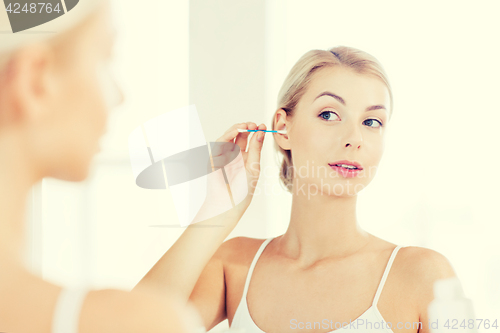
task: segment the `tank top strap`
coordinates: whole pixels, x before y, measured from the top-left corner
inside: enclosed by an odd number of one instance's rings
[[[67,288],[62,289],[59,295],[53,315],[52,329],[52,333],[78,333],[78,328],[81,308],[88,292],[88,288],[81,286],[77,287]]]
[[[247,292],[252,274],[255,266],[260,256],[264,249],[267,245],[274,237],[270,237],[265,240],[261,245],[255,255],[253,259],[246,277],[244,289],[242,297],[242,301],[246,299]]]
[[[403,247],[402,245],[397,245],[399,246],[396,246],[391,255],[385,269],[381,280],[378,287],[374,298],[372,304],[372,306],[376,306],[381,293],[385,284],[386,280],[395,258],[399,249]]]

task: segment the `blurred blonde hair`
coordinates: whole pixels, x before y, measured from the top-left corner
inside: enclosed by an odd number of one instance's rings
[[[110,3],[109,1],[97,0],[81,0],[74,8],[60,16],[52,20],[18,33],[8,33],[12,31],[10,20],[3,2],[0,3],[0,29],[3,33],[0,36],[0,70],[6,66],[15,51],[28,44],[46,41],[52,42],[62,38],[70,39],[66,36],[79,26],[93,13],[101,9],[104,4]]]
[[[299,101],[304,94],[312,79],[313,73],[317,72],[320,68],[339,66],[349,68],[360,74],[370,75],[380,79],[386,86],[389,92],[390,100],[389,121],[392,116],[393,104],[393,99],[392,90],[385,72],[382,66],[375,57],[363,51],[352,47],[342,46],[337,46],[327,50],[313,50],[309,51],[302,56],[292,68],[286,78],[279,92],[277,109],[274,113],[271,124],[274,131],[274,120],[277,112],[282,108],[288,116],[292,117]],[[290,193],[293,182],[293,167],[291,151],[283,149],[279,146],[275,139],[274,146],[279,155],[283,155],[280,171],[280,180]]]

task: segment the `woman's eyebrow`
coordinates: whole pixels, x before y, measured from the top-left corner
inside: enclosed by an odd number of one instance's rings
[[[329,96],[334,98],[340,102],[341,104],[345,106],[346,105],[345,100],[341,97],[333,93],[328,91],[325,91],[321,93],[313,100],[319,99],[317,98],[324,96]],[[387,110],[385,106],[383,105],[375,105],[367,107],[365,111],[369,111],[373,110],[382,109]]]
[[[344,100],[344,99],[337,95],[333,93],[326,91],[325,91],[320,94],[313,100],[315,100],[322,96],[329,96],[334,98],[338,100],[341,104],[345,106],[346,104]]]

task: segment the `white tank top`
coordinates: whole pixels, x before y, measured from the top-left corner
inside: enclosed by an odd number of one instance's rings
[[[378,287],[371,306],[357,318],[352,320],[342,329],[338,323],[338,327],[334,327],[329,333],[351,332],[382,333],[394,333],[391,329],[387,327],[388,325],[379,311],[377,305],[377,303],[391,267],[397,253],[402,246],[398,245],[393,251],[390,257]],[[254,322],[249,312],[246,298],[249,284],[253,270],[258,259],[266,246],[274,238],[272,237],[267,239],[262,243],[255,256],[250,266],[246,279],[243,294],[230,327],[236,329],[242,328],[246,333],[265,333]],[[373,323],[372,327],[368,326],[368,322]],[[328,321],[328,327],[330,327],[330,321]],[[292,322],[290,328],[294,328]],[[324,326],[320,325],[320,328],[325,328]]]
[[[83,303],[88,292],[88,289],[84,287],[74,287],[72,288],[65,288],[61,291],[54,311],[52,325],[52,333],[78,333],[78,327],[80,314]]]

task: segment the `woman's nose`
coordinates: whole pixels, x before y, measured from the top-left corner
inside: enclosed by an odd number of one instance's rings
[[[344,140],[344,147],[352,147],[359,148],[361,145],[363,140],[361,132],[359,126],[351,126],[348,130]]]
[[[123,104],[125,100],[125,96],[120,84],[117,81],[113,76],[112,81],[112,87],[113,95],[111,105],[111,109],[118,107]]]
[[[123,104],[125,100],[125,96],[122,89],[120,85],[119,85],[115,82],[118,95],[118,97],[116,106],[119,106]]]

